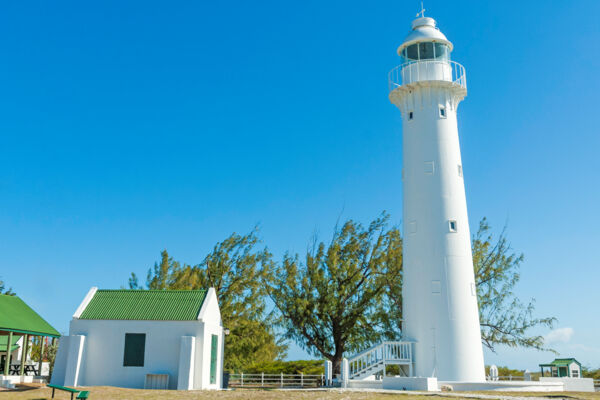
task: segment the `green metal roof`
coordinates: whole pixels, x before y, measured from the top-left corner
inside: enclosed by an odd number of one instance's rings
[[[0,337],[0,352],[6,352],[6,348],[8,343],[8,335],[3,335],[1,336]],[[12,342],[11,352],[19,348],[19,346],[15,343],[22,337],[19,335],[13,335]]]
[[[544,364],[539,364],[539,366],[547,367],[556,366],[567,366],[574,362],[581,366],[581,364],[574,358],[558,358],[556,359],[550,363]]]
[[[38,314],[17,296],[0,295],[0,331],[10,331],[30,334],[38,336],[46,336],[59,337],[60,333],[56,330]]]
[[[97,290],[79,318],[95,320],[156,320],[175,321],[196,320],[206,296],[207,290]]]

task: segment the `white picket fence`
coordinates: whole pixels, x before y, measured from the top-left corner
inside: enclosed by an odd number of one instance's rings
[[[253,374],[242,373],[238,374],[230,374],[229,379],[229,387],[245,388],[268,387],[277,387],[281,388],[286,387],[300,388],[309,387],[320,387],[325,385],[325,378],[323,374],[318,375],[298,374],[267,374],[263,373]]]

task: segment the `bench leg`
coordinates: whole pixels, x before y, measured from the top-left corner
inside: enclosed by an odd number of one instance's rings
[[[74,394],[72,391],[71,393],[71,400],[73,400],[73,396]]]
[[[55,394],[55,388],[52,388],[52,398],[54,398]]]

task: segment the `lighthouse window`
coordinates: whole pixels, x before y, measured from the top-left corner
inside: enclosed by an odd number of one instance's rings
[[[412,234],[416,234],[417,232],[417,222],[415,221],[410,221],[409,224],[409,233]]]
[[[462,167],[461,165],[458,165],[458,173],[459,177],[462,177],[463,176],[463,172]]]
[[[434,172],[434,162],[432,161],[427,161],[426,163],[425,161],[424,171],[425,169],[425,174],[432,175]]]
[[[414,119],[413,118],[413,111],[411,111],[408,113],[409,119],[410,120]]]
[[[405,50],[404,57],[406,58],[407,62],[410,61],[414,61],[419,60],[419,55],[418,44],[413,44],[415,45],[408,46]]]
[[[440,106],[439,109],[439,114],[441,118],[446,118],[446,108],[444,106]]]
[[[434,56],[436,60],[441,60],[445,61],[449,60],[449,49],[447,45],[442,43],[435,43],[433,44],[434,48]]]
[[[434,47],[432,42],[425,42],[423,43],[419,43],[419,60],[434,59]]]
[[[450,220],[449,223],[449,231],[455,233],[453,232],[457,232],[457,221],[455,220]]]

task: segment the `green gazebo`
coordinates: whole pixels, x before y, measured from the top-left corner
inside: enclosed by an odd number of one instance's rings
[[[544,364],[540,364],[541,372],[541,376],[544,377],[544,368],[548,368],[552,377],[580,378],[581,378],[581,364],[574,358],[558,358],[550,363]]]
[[[18,375],[24,375],[25,361],[31,337],[40,337],[40,359],[38,367],[38,372],[41,376],[41,371],[44,348],[44,339],[47,337],[56,338],[60,337],[59,332],[54,328],[17,296],[4,295],[0,295],[0,352],[6,352],[5,361],[0,375],[10,375],[11,353],[19,347],[15,344],[24,335],[23,348]]]

